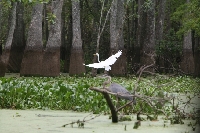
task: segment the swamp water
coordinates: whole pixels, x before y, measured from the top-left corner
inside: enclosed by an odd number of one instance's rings
[[[66,111],[42,110],[6,110],[2,109],[4,110],[0,110],[0,133],[120,133],[124,132],[131,133],[169,133],[200,133],[200,127],[197,127],[195,131],[192,131],[192,127],[188,127],[188,123],[193,120],[184,120],[185,124],[181,125],[182,124],[177,124],[171,125],[169,121],[164,128],[164,120],[160,117],[158,121],[142,121],[141,126],[137,129],[133,129],[134,124],[136,121],[136,115],[131,115],[132,121],[125,121],[116,123],[112,123],[108,115],[101,115],[85,123],[84,128],[78,128],[78,124],[74,124],[73,127],[70,125],[65,126],[67,127],[62,127],[62,125],[77,121],[78,120],[83,120],[86,116],[86,120],[97,115],[86,113],[82,113]]]

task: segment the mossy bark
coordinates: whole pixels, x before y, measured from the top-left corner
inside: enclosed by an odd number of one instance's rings
[[[42,18],[43,4],[36,4],[33,6],[32,15],[32,16],[29,28],[28,34],[26,47],[24,53],[24,54],[21,65],[20,75],[23,76],[40,76],[42,75],[41,70],[42,72],[42,67],[43,53],[42,32]]]
[[[124,48],[122,51],[122,55],[119,57],[115,63],[115,64],[112,65],[111,68],[110,74],[114,76],[124,76],[125,75],[127,70],[126,65],[126,59],[127,61],[126,55],[126,51]],[[118,50],[111,50],[111,54],[109,55],[112,55],[118,52]]]
[[[72,49],[71,52],[70,62],[69,73],[71,75],[80,75],[80,76],[87,71],[85,71],[85,66],[83,65],[84,63],[83,54],[83,50],[81,49]]]
[[[17,3],[16,14],[16,24],[15,29],[13,35],[13,41],[12,39],[11,49],[5,52],[8,52],[9,56],[7,67],[7,69],[11,72],[15,72],[19,73],[21,68],[21,64],[25,47],[25,35],[24,33],[25,29],[23,15],[24,17],[24,5],[19,2]]]
[[[21,66],[20,75],[21,76],[42,76],[41,72],[42,68],[42,64],[43,54],[42,50],[26,50],[24,53],[24,54]]]
[[[53,76],[51,77],[59,76],[60,72],[60,55],[61,37],[61,16],[63,4],[63,0],[58,0],[60,1],[52,1],[52,13],[56,16],[55,23],[52,23],[50,26],[50,28],[48,40],[46,47],[43,54],[42,69],[41,74],[42,72],[42,76]]]
[[[4,77],[6,72],[6,66],[2,59],[1,54],[0,57],[0,77]]]
[[[188,74],[194,75],[192,74],[194,74],[195,67],[193,54],[192,49],[188,50],[187,49],[183,50],[183,56],[181,60],[180,66],[182,71]]]
[[[124,1],[119,0],[115,0],[112,4],[111,6],[110,19],[110,55],[112,55],[118,52],[118,50],[122,50],[122,54],[117,60],[114,65],[111,66],[111,70],[110,73],[111,75],[120,76],[124,75],[126,72],[126,51],[124,48],[124,39],[123,34],[124,16]]]
[[[72,1],[72,24],[73,28],[72,29],[73,33],[73,37],[72,44],[70,60],[69,73],[71,75],[81,75],[87,71],[85,71],[84,60],[84,56],[82,46],[81,32],[80,21],[80,2],[78,1]]]

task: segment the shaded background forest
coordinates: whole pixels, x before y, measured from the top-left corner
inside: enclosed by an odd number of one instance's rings
[[[60,72],[65,72],[71,75],[80,75],[84,73],[91,73],[96,76],[97,71],[93,69],[84,67],[83,63],[88,64],[88,63],[97,62],[97,58],[92,55],[97,52],[100,54],[100,60],[104,60],[119,50],[123,50],[123,54],[112,67],[112,71],[108,72],[112,75],[124,76],[130,74],[135,74],[141,66],[154,64],[152,69],[148,70],[152,72],[166,73],[185,74],[189,75],[200,76],[200,44],[199,40],[200,34],[200,1],[198,0],[114,0],[71,0],[55,0],[57,1],[45,0],[41,1],[15,0],[11,1],[7,0],[0,0],[0,52],[1,56],[0,61],[0,76],[4,76],[6,72],[16,72],[23,76],[58,76]]]

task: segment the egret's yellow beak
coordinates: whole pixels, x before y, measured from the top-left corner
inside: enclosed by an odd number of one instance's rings
[[[95,55],[97,54],[92,54]]]

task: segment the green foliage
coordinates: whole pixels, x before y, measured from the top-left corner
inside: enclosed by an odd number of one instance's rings
[[[0,3],[1,4],[5,7],[7,8],[11,8],[12,6],[11,7],[12,1],[8,0],[2,0]]]
[[[199,36],[200,36],[200,13],[199,15],[200,9],[200,1],[198,0],[190,0],[190,2],[189,3],[181,4],[176,10],[173,14],[172,16],[172,20],[178,22],[180,22],[182,27],[179,29],[178,33],[179,35],[183,35],[184,34],[190,30],[196,31],[195,32],[195,34]]]
[[[13,1],[14,2],[20,2],[26,4],[30,4],[39,2],[42,3],[47,3],[50,1],[48,0],[2,0],[2,2],[1,2],[4,6],[11,7]]]
[[[143,9],[146,13],[147,12],[150,10],[155,9],[153,8],[153,4],[154,4],[152,0],[146,0],[143,5]]]
[[[35,77],[31,78],[27,78],[21,77],[23,78],[2,78],[0,82],[1,82],[0,89],[1,108],[8,108],[25,109],[29,108],[46,109],[44,108],[57,109],[75,110],[80,111],[93,111],[98,113],[98,110],[105,110],[106,106],[105,105],[105,101],[102,100],[102,95],[89,90],[88,88],[92,85],[91,83],[96,83],[93,81],[89,83],[86,78],[70,78],[72,77],[67,78],[63,77],[59,78],[37,78]]]
[[[50,25],[51,24],[55,24],[56,16],[55,14],[51,13],[47,13],[47,18],[46,18]]]
[[[158,76],[154,77],[150,76],[148,77],[142,78],[140,83],[139,84],[138,88],[137,93],[147,96],[160,98],[164,98],[164,96],[169,95],[176,95],[177,93],[181,93],[180,94],[191,92],[189,93],[199,93],[200,91],[199,82],[200,84],[200,79],[194,79],[190,77],[184,76],[172,77]],[[145,113],[148,114],[153,114],[155,115],[162,114],[162,112],[156,109],[158,109],[165,110],[168,114],[169,116],[173,114],[172,113],[173,108],[172,104],[167,101],[161,104],[159,100],[152,100],[151,102],[154,107],[151,106],[142,100],[138,98],[137,99],[137,103],[134,109],[134,112],[137,112],[141,110]]]
[[[97,113],[103,112],[108,113],[109,109],[106,102],[101,94],[90,90],[89,87],[93,86],[97,87],[101,86],[104,80],[99,78],[77,77],[66,77],[63,76],[54,78],[50,77],[22,77],[16,78],[12,77],[8,78],[0,78],[0,108],[28,109],[32,108],[37,109],[54,109],[65,110],[84,111],[88,111],[92,112]],[[144,95],[149,96],[154,96],[158,97],[160,90],[170,93],[177,92],[194,92],[199,93],[200,91],[199,85],[200,79],[194,79],[190,77],[173,77],[167,78],[158,76],[154,78],[150,77],[142,78],[141,82],[139,83],[137,92]],[[113,78],[113,82],[119,83],[130,91],[134,88],[134,85],[136,81],[135,77],[127,79],[125,78]],[[148,105],[141,99],[137,99],[137,105],[131,110],[137,111],[141,109],[141,107],[145,107],[143,111],[149,113],[155,112],[155,110]],[[167,84],[169,83],[171,84],[160,87],[161,84]],[[128,109],[124,109],[124,112],[128,112]],[[125,101],[122,101],[121,104],[125,104]]]
[[[170,29],[172,30],[169,30],[168,34],[165,35],[165,39],[164,39],[159,42],[158,41],[158,45],[156,45],[156,54],[163,57],[168,59],[171,63],[175,64],[176,62],[176,57],[179,57],[181,55],[182,49],[182,43],[181,38],[179,38],[177,34],[176,34],[174,29]]]

